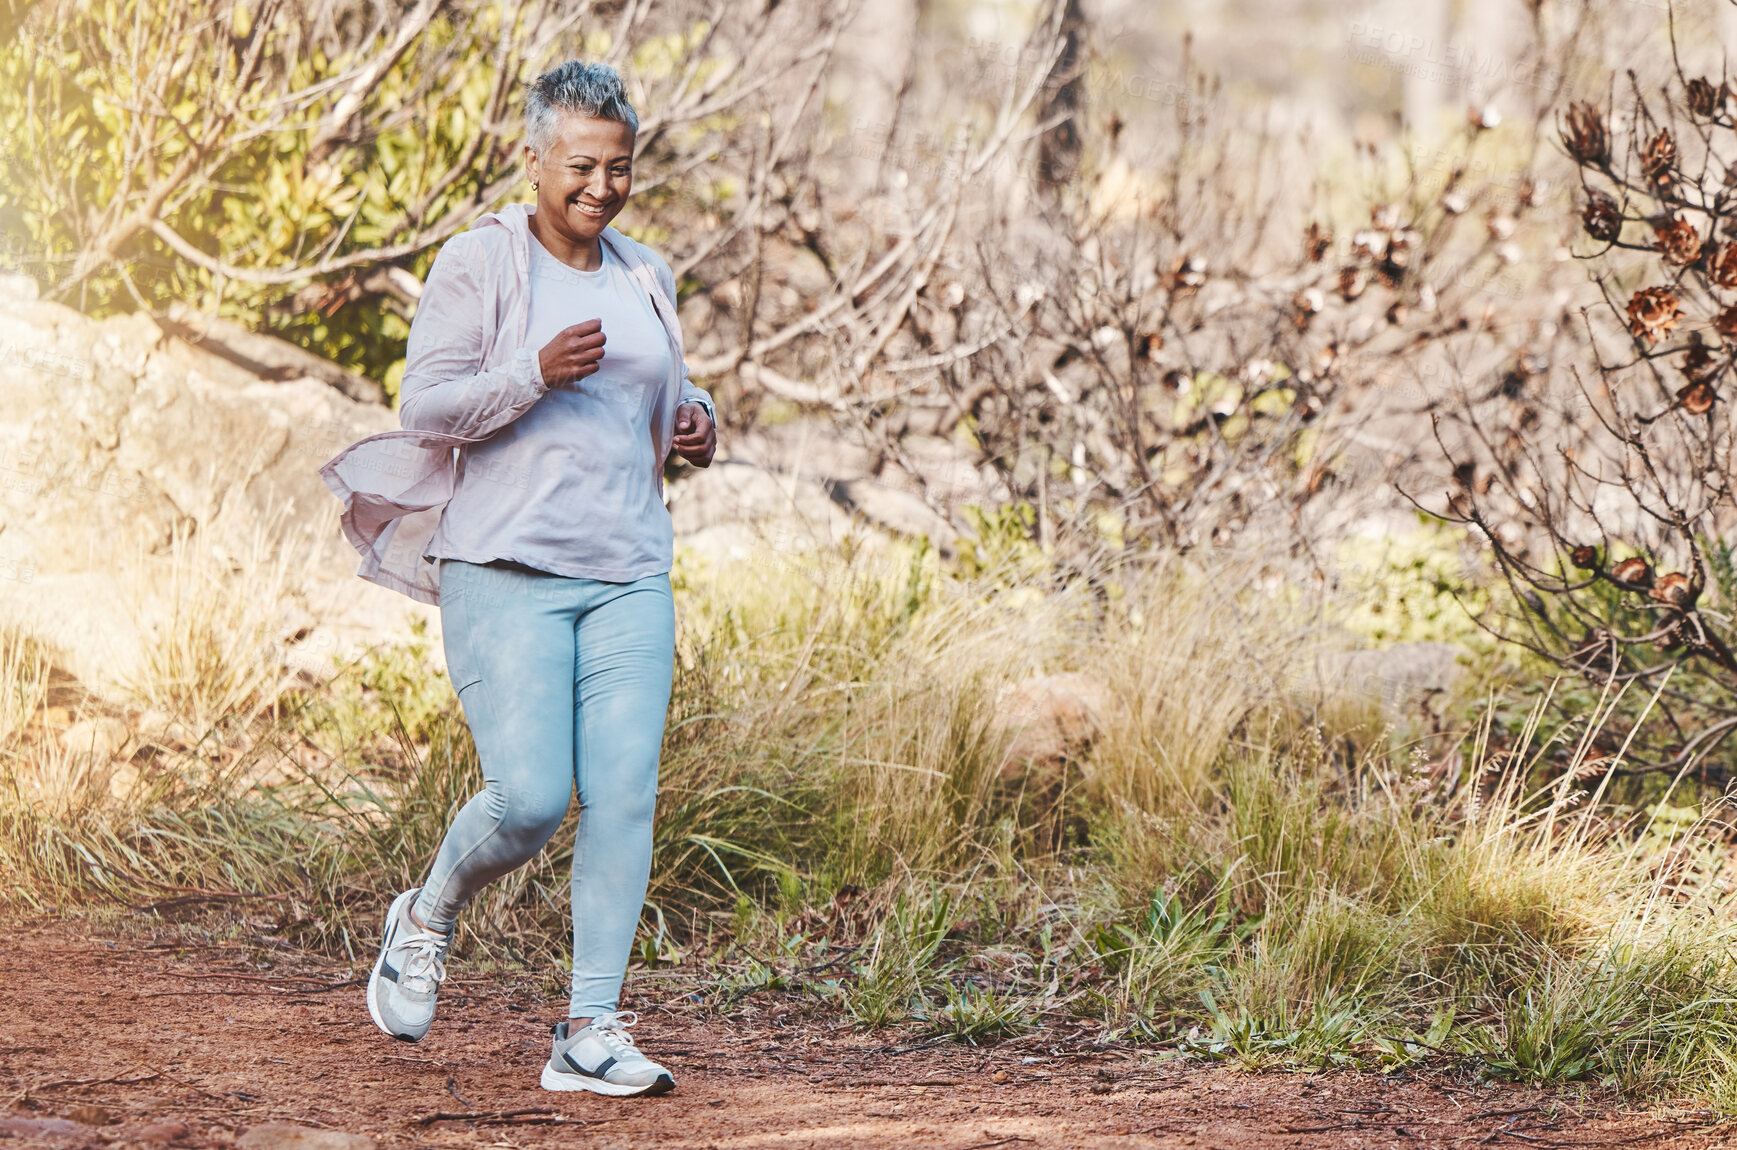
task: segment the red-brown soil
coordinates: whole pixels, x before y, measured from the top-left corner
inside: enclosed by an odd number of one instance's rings
[[[679,1089],[660,1099],[619,1100],[545,1093],[536,1080],[561,1003],[512,980],[472,979],[456,964],[434,1031],[417,1046],[389,1041],[374,1028],[347,965],[238,943],[167,941],[60,921],[7,925],[0,965],[0,1144],[227,1146],[253,1128],[277,1122],[364,1135],[383,1145],[755,1148],[924,1146],[956,1150],[1034,1150],[1042,1147],[1721,1146],[1732,1132],[1699,1110],[1625,1111],[1597,1091],[1485,1086],[1440,1071],[1418,1075],[1248,1073],[1123,1049],[1090,1050],[1047,1033],[984,1049],[865,1034],[771,1006],[726,1022],[641,999],[640,1045],[675,1070]]]

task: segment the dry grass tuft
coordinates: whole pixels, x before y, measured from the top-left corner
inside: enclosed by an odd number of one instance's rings
[[[1546,731],[1549,698],[1536,700],[1517,727],[1495,722],[1496,704],[1454,746],[1439,737],[1429,754],[1349,689],[1309,678],[1335,640],[1331,608],[1222,568],[1175,565],[1059,585],[1026,560],[951,570],[923,549],[845,549],[825,555],[676,571],[682,630],[637,986],[684,978],[729,1013],[776,994],[857,1020],[982,1042],[1063,1025],[1248,1064],[1397,1065],[1427,1057],[1461,1059],[1515,1078],[1610,1077],[1640,1089],[1684,1083],[1732,1093],[1710,1038],[1732,1033],[1724,829],[1706,796],[1664,793],[1643,819],[1590,757],[1604,704],[1579,730]],[[176,706],[214,736],[141,731],[108,758],[63,749],[43,721],[48,655],[24,635],[0,636],[0,849],[7,901],[40,909],[102,900],[173,917],[209,907],[291,942],[365,957],[380,906],[420,876],[450,815],[479,783],[473,750],[445,680],[425,669],[426,640],[369,654],[315,687],[293,684],[257,655],[267,599],[231,601],[231,586],[189,564],[169,593],[180,604],[137,680],[138,706]],[[471,962],[529,965],[559,982],[570,834],[560,833],[538,861],[488,890],[463,918],[459,954]],[[1040,761],[1012,761],[1020,686],[1049,676],[1096,685],[1095,732]],[[1665,800],[1702,802],[1690,823],[1660,823]]]

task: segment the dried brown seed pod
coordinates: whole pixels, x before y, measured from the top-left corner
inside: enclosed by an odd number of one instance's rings
[[[1571,554],[1571,560],[1575,567],[1585,570],[1596,570],[1598,558],[1596,548],[1589,545],[1582,545],[1574,548]]]
[[[1729,337],[1737,337],[1737,305],[1722,310],[1713,322],[1714,329],[1722,335]]]
[[[1711,249],[1707,263],[1709,276],[1717,286],[1728,288],[1737,288],[1737,244],[1727,242],[1722,244],[1710,245]]]
[[[1674,183],[1674,171],[1677,160],[1677,148],[1669,128],[1660,130],[1642,149],[1640,157],[1643,170],[1649,179],[1660,188],[1669,188]]]
[[[1332,243],[1333,237],[1332,231],[1315,222],[1311,222],[1304,234],[1304,252],[1309,262],[1319,262],[1324,256]]]
[[[1655,226],[1655,247],[1660,253],[1665,262],[1674,266],[1687,266],[1700,258],[1703,246],[1701,238],[1692,224],[1682,219],[1674,219],[1670,224]]]
[[[1339,274],[1339,293],[1346,302],[1354,301],[1363,294],[1368,284],[1369,273],[1364,269],[1351,264],[1341,268]]]
[[[1723,82],[1716,87],[1705,78],[1695,78],[1688,82],[1686,90],[1687,104],[1692,114],[1703,119],[1715,117],[1722,112],[1730,93],[1728,86]]]
[[[1724,366],[1723,362],[1715,357],[1712,350],[1704,342],[1701,333],[1697,331],[1690,334],[1690,344],[1684,359],[1681,369],[1690,382],[1713,381]]]
[[[1712,410],[1717,398],[1715,390],[1707,380],[1699,380],[1686,385],[1676,393],[1678,401],[1687,413],[1698,416],[1706,414]]]
[[[1677,296],[1667,287],[1653,287],[1638,290],[1627,304],[1628,328],[1636,337],[1645,339],[1649,344],[1655,344],[1667,333],[1676,327],[1682,313]]]
[[[1610,158],[1610,146],[1609,135],[1601,112],[1592,103],[1576,102],[1570,106],[1563,134],[1564,143],[1571,156],[1580,164],[1598,167],[1606,167]]]
[[[1390,232],[1371,228],[1358,230],[1352,237],[1352,252],[1355,257],[1363,261],[1372,262],[1386,257],[1391,240]]]
[[[1633,589],[1649,589],[1653,582],[1653,573],[1651,567],[1645,560],[1638,557],[1633,557],[1619,562],[1610,570],[1610,577],[1613,581]]]
[[[1589,192],[1583,215],[1583,226],[1586,232],[1594,238],[1603,242],[1613,242],[1620,236],[1623,220],[1621,212],[1615,200],[1607,194],[1595,190]]]
[[[1687,576],[1679,572],[1672,572],[1661,576],[1651,590],[1650,596],[1657,601],[1682,610],[1691,609],[1699,593]]]
[[[1167,278],[1168,286],[1172,293],[1179,296],[1193,294],[1205,281],[1206,261],[1194,256],[1177,257],[1173,262]]]

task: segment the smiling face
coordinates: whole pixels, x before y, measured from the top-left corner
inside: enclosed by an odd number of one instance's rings
[[[535,219],[540,237],[564,241],[570,248],[590,250],[599,236],[620,211],[631,191],[635,131],[623,122],[569,113],[557,119],[548,144],[541,154],[526,146],[527,172],[537,188],[537,210]]]

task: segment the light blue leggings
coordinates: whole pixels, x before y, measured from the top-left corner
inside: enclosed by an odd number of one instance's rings
[[[671,688],[674,640],[673,601],[667,574],[621,584],[447,561],[441,564],[441,614],[448,668],[477,747],[486,786],[459,811],[447,832],[413,910],[417,919],[435,930],[448,929],[463,906],[484,886],[534,858],[561,824],[576,784],[581,809],[570,883],[574,939],[570,1017],[591,1017],[616,1009],[649,878],[659,754]]]

